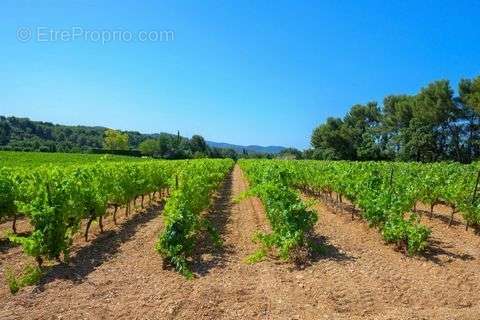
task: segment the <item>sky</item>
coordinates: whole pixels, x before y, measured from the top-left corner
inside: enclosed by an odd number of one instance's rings
[[[63,1],[3,0],[0,4],[0,115],[10,115],[63,124],[96,125],[147,133],[180,131],[184,137],[199,133],[208,140],[238,144],[281,145],[303,149],[309,147],[311,131],[329,116],[342,117],[353,104],[379,101],[388,94],[414,94],[433,80],[449,79],[454,89],[461,78],[472,78],[480,74],[480,1],[159,1]]]

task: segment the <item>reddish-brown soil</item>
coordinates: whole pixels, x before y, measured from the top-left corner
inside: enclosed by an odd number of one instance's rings
[[[288,264],[270,260],[251,265],[244,263],[245,258],[258,247],[250,240],[255,231],[267,228],[263,207],[258,199],[250,198],[237,202],[232,201],[248,188],[240,168],[236,166],[217,196],[208,217],[218,228],[224,242],[222,248],[215,248],[207,237],[200,239],[191,264],[197,278],[188,281],[172,270],[163,270],[161,258],[153,249],[158,234],[162,229],[161,207],[155,207],[121,221],[121,225],[116,227],[108,225],[108,231],[85,244],[77,244],[69,266],[55,265],[38,285],[22,289],[17,295],[11,296],[2,281],[0,301],[0,319],[259,319],[480,319],[480,237],[457,225],[450,227],[438,219],[422,220],[433,229],[432,244],[423,257],[410,258],[384,244],[379,233],[357,218],[353,222],[348,214],[334,214],[332,210],[321,204],[315,206],[319,214],[319,221],[315,229],[317,240],[324,245],[324,252],[314,257],[309,265],[299,270]],[[0,255],[2,271],[5,265],[25,263],[19,249],[3,246]]]

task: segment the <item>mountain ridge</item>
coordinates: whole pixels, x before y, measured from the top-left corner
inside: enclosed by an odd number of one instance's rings
[[[205,141],[210,147],[221,148],[227,148],[235,150],[238,153],[242,153],[244,149],[249,153],[273,154],[278,154],[287,147],[279,146],[271,146],[249,145],[239,145],[222,142]]]

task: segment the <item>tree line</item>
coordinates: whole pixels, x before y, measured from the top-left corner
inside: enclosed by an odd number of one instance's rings
[[[479,159],[480,155],[480,76],[472,79],[462,79],[458,86],[458,95],[455,94],[448,80],[435,81],[422,88],[417,95],[390,95],[384,98],[382,107],[376,102],[354,105],[343,118],[330,117],[313,131],[311,138],[312,149],[304,151],[303,158],[338,160],[394,160],[427,162],[440,161],[456,161],[466,163]]]
[[[199,135],[194,135],[189,139],[181,137],[179,133],[175,136],[167,134],[161,134],[156,138],[150,138],[145,140],[139,144],[139,149],[143,155],[159,158],[172,159],[204,158],[228,158],[237,159],[238,156],[236,151],[232,149],[220,148],[213,148],[208,146],[204,138]]]
[[[134,131],[120,131],[99,127],[57,125],[47,122],[33,121],[27,118],[10,117],[0,116],[0,150],[13,151],[67,152],[86,153],[111,153],[136,156],[142,155],[168,159],[181,159],[210,157],[215,158],[231,158],[235,159],[239,156],[235,150],[224,148],[213,148],[209,147],[203,137],[199,135],[195,135],[188,139],[179,134],[175,135],[166,133],[152,134],[144,134]]]

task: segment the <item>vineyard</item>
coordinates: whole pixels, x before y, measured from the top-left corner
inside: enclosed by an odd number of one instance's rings
[[[478,274],[480,210],[479,164],[321,161],[269,160],[240,160],[236,163],[231,159],[159,160],[109,156],[64,155],[55,159],[48,155],[31,153],[31,160],[25,160],[25,154],[2,153],[0,171],[1,261],[0,319],[49,318],[53,315],[91,317],[100,311],[108,318],[121,314],[128,317],[143,311],[147,318],[269,318],[313,318],[322,312],[334,319],[386,318],[417,319],[424,317],[474,319],[478,311],[480,278]],[[392,300],[396,305],[385,310]]]
[[[115,155],[84,154],[70,153],[50,153],[28,152],[14,152],[0,151],[0,162],[2,167],[24,167],[32,168],[47,164],[61,165],[63,166],[68,165],[93,164],[101,160],[103,163],[120,162],[120,161],[127,162],[133,162],[146,161],[147,159]]]
[[[232,165],[232,160],[156,161],[158,160],[129,162],[118,160],[109,162],[102,158],[99,162],[85,165],[75,164],[80,163],[79,159],[70,159],[70,165],[65,166],[65,161],[61,158],[58,165],[38,165],[35,169],[19,167],[4,167],[0,173],[0,185],[2,192],[0,203],[1,216],[12,217],[12,233],[8,237],[11,242],[22,246],[24,253],[34,257],[40,268],[45,258],[68,261],[73,238],[80,229],[82,220],[86,222],[84,237],[87,242],[91,223],[96,221],[103,232],[103,218],[109,213],[107,208],[113,208],[112,216],[115,225],[118,209],[123,206],[127,217],[131,211],[131,205],[139,200],[142,209],[147,196],[149,204],[156,197],[170,196],[165,211],[166,229],[159,239],[157,250],[183,274],[190,276],[184,255],[191,250],[196,232],[204,227],[214,232],[200,217],[200,213],[209,206],[211,194],[223,179]],[[27,236],[16,235],[16,222],[18,213],[27,216],[33,231]],[[40,163],[44,160],[39,158]]]
[[[360,215],[371,226],[378,228],[386,242],[396,243],[398,249],[403,249],[410,254],[422,252],[427,247],[430,230],[419,222],[423,213],[416,211],[417,203],[422,203],[429,206],[429,217],[433,217],[434,206],[441,204],[449,207],[451,211],[449,225],[453,222],[455,213],[461,212],[467,231],[470,226],[477,230],[480,224],[480,204],[479,189],[480,167],[476,164],[470,165],[452,164],[426,164],[365,162],[361,163],[349,162],[305,161],[282,161],[273,165],[277,173],[282,171],[290,173],[289,184],[333,203],[334,207],[341,208],[343,199],[360,210]],[[272,167],[272,163],[267,161],[264,165]],[[351,210],[353,219],[354,210]]]

